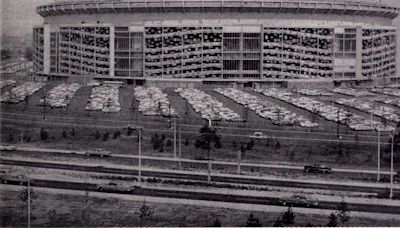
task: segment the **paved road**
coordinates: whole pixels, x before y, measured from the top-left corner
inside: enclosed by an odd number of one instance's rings
[[[250,204],[273,205],[282,205],[279,198],[260,196],[254,196],[234,194],[226,194],[206,192],[192,192],[188,190],[167,189],[163,189],[144,187],[146,188],[136,188],[129,192],[125,192],[117,190],[105,190],[108,192],[123,194],[129,194],[146,196],[160,197],[199,200],[212,201]],[[31,187],[44,187],[58,189],[82,190],[95,192],[99,191],[96,184],[77,182],[71,182],[52,180],[31,179]],[[400,214],[400,206],[377,205],[373,205],[357,203],[348,203],[349,209],[351,211],[359,211],[377,213],[396,214]],[[325,201],[318,201],[318,208],[323,209],[329,209],[333,210],[337,208],[337,202]],[[6,184],[13,185],[27,185],[26,181],[23,181],[8,179]],[[299,205],[295,204],[294,207],[307,207],[307,205]]]
[[[326,181],[287,179],[278,178],[235,175],[212,173],[212,181],[224,183],[245,184],[269,186],[302,188],[332,190],[357,192],[376,193],[384,193],[389,189],[387,184],[352,183],[354,182],[345,183]],[[105,165],[98,166],[91,164],[81,164],[65,162],[51,162],[39,160],[24,160],[18,159],[0,158],[0,163],[4,165],[23,166],[69,170],[114,174],[133,175],[138,175],[138,171],[136,167],[132,167],[116,165],[111,166]],[[175,170],[170,170],[143,168],[142,171],[142,175],[148,177],[166,178],[199,181],[205,182],[208,178],[206,173]],[[395,185],[394,190],[395,193],[400,193],[400,186]]]
[[[17,146],[17,151],[25,152],[23,153],[27,155],[33,152],[44,153],[65,154],[72,155],[77,157],[86,155],[85,151],[80,151],[57,149],[50,149],[33,147]],[[256,163],[251,163],[241,162],[241,168],[260,168],[296,170],[303,170],[305,166],[293,165],[264,164]],[[366,174],[377,175],[377,170],[354,169],[332,168],[333,173],[343,173]],[[166,161],[175,163],[178,162],[179,158],[168,157],[142,156],[140,157],[144,160],[162,161]],[[112,154],[112,158],[131,159],[137,160],[139,155]],[[180,161],[184,163],[199,164],[208,164],[208,161],[201,160],[197,160],[181,158]],[[222,161],[212,161],[213,165],[230,166],[236,166],[239,164],[236,162]],[[390,171],[381,170],[380,174],[383,176],[386,175],[390,176]],[[133,161],[132,164],[136,164]]]

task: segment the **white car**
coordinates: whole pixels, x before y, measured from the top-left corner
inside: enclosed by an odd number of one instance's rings
[[[255,132],[249,136],[250,138],[255,139],[269,139],[270,137],[271,136],[266,135],[261,132]]]
[[[3,151],[14,151],[16,150],[16,146],[6,144],[2,144],[1,146],[0,144],[0,150]]]

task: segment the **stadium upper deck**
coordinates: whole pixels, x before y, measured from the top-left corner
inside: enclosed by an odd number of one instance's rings
[[[331,1],[259,0],[129,0],[87,0],[83,1],[58,1],[37,8],[37,12],[46,19],[44,25],[34,27],[35,61],[36,71],[41,74],[66,76],[75,75],[109,78],[171,79],[182,78],[195,78],[219,81],[249,80],[261,81],[307,79],[363,80],[378,77],[396,77],[396,55],[397,31],[392,25],[392,19],[398,16],[399,9],[374,3],[362,2]]]

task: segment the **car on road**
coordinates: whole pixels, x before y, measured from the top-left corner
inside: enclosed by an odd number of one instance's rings
[[[108,182],[110,183],[102,184],[98,184],[96,189],[101,192],[105,192],[124,193],[131,193],[136,189],[142,188],[138,185],[130,186],[123,186],[113,182]]]
[[[259,132],[255,132],[249,136],[251,139],[269,139],[270,137],[270,136],[263,134],[265,133]]]
[[[282,197],[279,199],[279,203],[284,206],[293,206],[312,207],[318,207],[319,203],[316,199],[302,195],[298,195],[296,194],[294,195]]]
[[[14,151],[16,150],[16,146],[5,144],[1,144],[0,146],[0,150],[3,151]]]
[[[396,183],[400,182],[400,171],[397,171],[393,178],[394,179],[394,183]]]
[[[95,150],[86,151],[85,154],[87,156],[94,156],[105,157],[109,157],[113,154],[109,151],[107,151],[103,149],[93,149]]]
[[[1,173],[0,176],[0,183],[3,184],[14,184],[23,185],[24,181],[22,178],[23,177],[8,174],[4,173]]]
[[[308,165],[304,166],[304,172],[317,173],[330,173],[332,172],[332,168],[327,166],[328,165],[320,164],[315,164],[313,165]]]

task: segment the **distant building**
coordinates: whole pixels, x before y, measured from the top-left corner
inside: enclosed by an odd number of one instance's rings
[[[369,80],[373,78],[400,78],[396,72],[396,28],[392,26],[392,19],[398,16],[400,9],[374,3],[357,3],[346,1],[256,0],[96,0],[69,1],[65,0],[38,7],[37,11],[44,19],[44,25],[34,27],[34,41],[35,53],[34,64],[36,73],[53,76],[75,76],[116,79],[163,81],[175,81],[185,78],[209,83],[238,82],[258,83],[294,81],[314,81]]]

